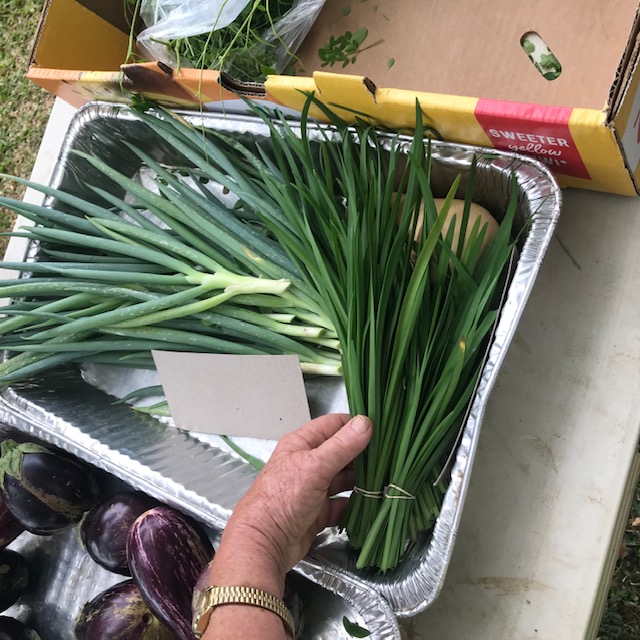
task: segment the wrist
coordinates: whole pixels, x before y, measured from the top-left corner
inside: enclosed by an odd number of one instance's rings
[[[284,576],[291,567],[287,564],[289,553],[289,544],[281,528],[275,524],[272,517],[264,505],[246,501],[240,503],[234,511],[225,530],[225,534],[229,537],[233,537],[234,544],[240,541],[253,552],[260,554],[260,558],[270,565],[271,569]]]
[[[234,523],[230,521],[222,536],[220,544],[208,571],[206,578],[207,585],[252,587],[263,590],[280,599],[283,599],[286,571],[275,556],[269,542],[255,528]]]

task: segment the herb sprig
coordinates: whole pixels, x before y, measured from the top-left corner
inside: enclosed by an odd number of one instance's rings
[[[359,54],[383,42],[379,40],[367,47],[361,48],[368,35],[368,28],[361,28],[354,32],[348,31],[338,36],[330,36],[328,43],[319,49],[318,54],[322,63],[320,67],[332,66],[341,62],[343,68],[356,62]]]

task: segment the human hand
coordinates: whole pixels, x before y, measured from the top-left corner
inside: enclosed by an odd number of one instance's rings
[[[369,443],[372,433],[371,420],[360,415],[351,420],[344,414],[331,414],[314,419],[299,429],[283,437],[246,495],[237,505],[225,529],[214,559],[199,581],[198,589],[209,585],[255,587],[282,599],[286,573],[306,555],[316,535],[325,527],[336,525],[347,503],[347,498],[329,498],[354,486],[355,478],[350,463]],[[216,607],[202,640],[215,640],[238,637],[238,624],[242,625],[244,638],[285,638],[282,624],[276,616],[252,606]]]
[[[347,414],[330,414],[315,419],[281,439],[271,457],[244,498],[237,506],[229,524],[235,526],[242,524],[264,543],[264,552],[270,554],[275,564],[285,573],[300,561],[308,551],[316,535],[326,527],[336,525],[346,506],[348,498],[330,498],[353,487],[355,480],[353,469],[348,466],[368,444],[372,434],[371,420],[361,415],[350,420]]]

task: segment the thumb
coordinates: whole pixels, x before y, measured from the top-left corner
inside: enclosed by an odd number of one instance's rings
[[[367,447],[372,435],[372,421],[366,416],[358,415],[353,418],[331,437],[314,450],[323,468],[327,472],[329,481],[341,470],[345,467],[359,454]]]

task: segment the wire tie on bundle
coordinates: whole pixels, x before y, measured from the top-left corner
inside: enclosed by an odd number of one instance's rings
[[[415,496],[403,488],[395,484],[391,483],[386,486],[384,492],[383,497],[390,499],[417,500]],[[395,490],[400,495],[390,495],[389,490]]]
[[[358,493],[366,497],[374,499],[383,499],[384,495],[383,491],[377,490],[379,491],[371,491],[354,485],[353,490],[354,493]]]

